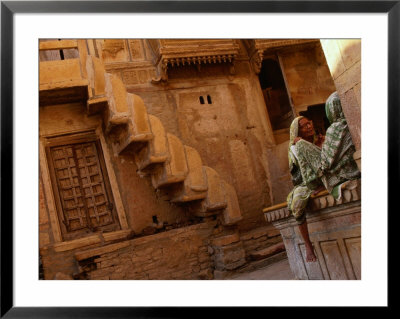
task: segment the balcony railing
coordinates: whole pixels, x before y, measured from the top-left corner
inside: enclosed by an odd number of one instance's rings
[[[89,83],[87,77],[86,65],[87,53],[85,40],[53,40],[49,41],[39,41],[39,49],[42,54],[39,62],[39,97],[40,105],[67,103],[75,102],[88,99],[88,87]],[[65,55],[64,52],[70,53]]]

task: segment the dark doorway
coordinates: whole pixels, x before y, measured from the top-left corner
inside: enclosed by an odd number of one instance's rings
[[[281,69],[278,61],[271,59],[265,59],[262,63],[262,67],[259,76],[259,78],[267,109],[273,130],[277,130],[287,128],[289,127],[293,118],[293,114]]]

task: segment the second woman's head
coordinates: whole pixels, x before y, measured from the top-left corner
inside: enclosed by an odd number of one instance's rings
[[[298,126],[298,136],[305,139],[309,138],[315,134],[314,126],[312,121],[305,117],[303,117],[299,119]]]

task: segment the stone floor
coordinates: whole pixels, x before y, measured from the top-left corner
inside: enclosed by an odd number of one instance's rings
[[[290,268],[289,263],[287,258],[257,270],[245,273],[240,274],[232,277],[230,280],[294,280],[295,278]]]

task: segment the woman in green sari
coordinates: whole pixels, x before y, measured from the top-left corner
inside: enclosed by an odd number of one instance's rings
[[[336,199],[341,198],[341,191],[343,183],[347,181],[358,179],[361,175],[353,156],[355,149],[347,123],[343,113],[338,93],[335,92],[329,96],[326,102],[326,114],[328,119],[331,124],[326,131],[325,141],[322,146],[321,157],[321,162],[318,174],[321,177],[325,187]]]
[[[303,116],[297,117],[292,123],[290,129],[290,138],[288,154],[289,160],[289,167],[292,177],[294,188],[287,197],[288,207],[299,225],[300,231],[304,239],[306,248],[306,261],[315,261],[316,257],[313,251],[312,245],[309,238],[307,225],[304,212],[309,199],[313,193],[317,193],[324,188],[328,190],[336,199],[340,198],[343,184],[348,181],[356,179],[360,177],[360,173],[353,158],[353,154],[355,150],[346,121],[343,114],[339,98],[336,91],[327,99],[326,106],[326,114],[331,124],[326,133],[325,137],[315,135],[315,132],[311,121]]]
[[[290,127],[290,137],[288,153],[289,161],[289,167],[294,187],[287,197],[288,208],[295,218],[299,226],[300,233],[301,233],[305,243],[306,253],[306,262],[312,262],[317,260],[313,250],[311,242],[309,238],[308,229],[305,213],[305,208],[312,193],[321,190],[322,183],[318,175],[318,171],[321,160],[321,146],[323,141],[323,137],[316,137],[312,122],[305,117],[300,116],[294,119]]]

